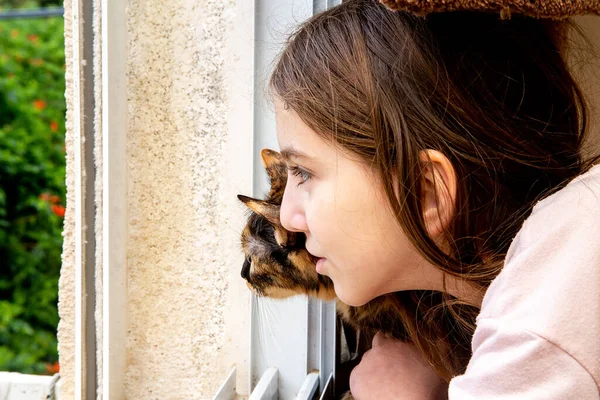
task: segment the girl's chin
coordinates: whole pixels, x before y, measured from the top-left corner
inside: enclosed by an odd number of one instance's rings
[[[326,275],[325,270],[325,265],[327,261],[327,259],[325,258],[319,258],[316,264],[316,271],[317,273],[322,275]]]
[[[340,287],[338,291],[338,285],[334,283],[334,288],[336,292],[337,298],[343,303],[349,306],[355,307],[359,307],[364,305],[370,301],[370,298],[365,299],[365,298],[360,296],[356,296],[356,293],[347,293]]]
[[[333,281],[334,289],[337,299],[349,306],[356,307],[362,306],[377,296],[371,296],[367,293],[362,293],[356,290],[355,285],[345,285],[343,280],[337,279],[341,276],[343,276],[343,272],[341,273],[334,268],[330,268],[330,262],[323,262],[320,269],[318,263],[316,268],[318,273],[329,277]]]

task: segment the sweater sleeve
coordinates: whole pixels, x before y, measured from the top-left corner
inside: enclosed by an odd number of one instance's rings
[[[597,385],[588,371],[574,358],[558,346],[532,332],[516,327],[508,326],[493,319],[481,319],[473,339],[473,346],[476,350],[465,374],[457,377],[451,381],[449,389],[449,400],[487,399],[492,400],[555,400],[565,400],[596,399],[600,398]]]

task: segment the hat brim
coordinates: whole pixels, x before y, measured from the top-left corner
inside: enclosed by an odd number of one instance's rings
[[[556,19],[563,19],[577,15],[590,14],[600,14],[600,0],[478,0],[380,0],[387,8],[397,11],[404,10],[419,15],[425,15],[438,12],[463,11],[497,12],[504,18],[509,18],[513,14],[519,14],[537,18]]]

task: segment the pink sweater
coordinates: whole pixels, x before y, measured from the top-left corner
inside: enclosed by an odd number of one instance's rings
[[[449,396],[450,400],[491,399],[514,400],[561,399],[586,400],[600,397],[600,164],[572,181],[568,186],[537,204],[510,246],[503,270],[493,282],[485,294],[472,343],[473,356],[464,375],[455,377],[450,383]]]

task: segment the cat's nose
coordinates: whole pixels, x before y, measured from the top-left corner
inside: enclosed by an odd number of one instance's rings
[[[250,277],[250,271],[251,263],[249,259],[246,259],[243,265],[241,272],[241,277],[246,280],[249,281]]]

